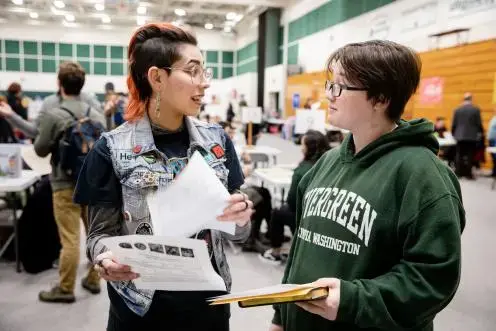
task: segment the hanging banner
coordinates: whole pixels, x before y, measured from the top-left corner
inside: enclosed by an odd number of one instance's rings
[[[424,105],[432,105],[440,103],[442,101],[444,86],[444,79],[440,77],[431,77],[429,78],[425,78],[421,80],[419,92],[420,96],[420,103]]]

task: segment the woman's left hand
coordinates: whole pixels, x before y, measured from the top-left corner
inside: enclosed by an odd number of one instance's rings
[[[324,318],[332,321],[336,320],[340,302],[340,280],[336,278],[322,278],[310,284],[317,287],[327,287],[329,292],[327,298],[318,300],[314,300],[305,302],[296,302],[296,305],[311,313],[316,314]]]
[[[225,208],[223,214],[216,218],[220,221],[231,221],[236,222],[237,225],[241,227],[245,226],[250,220],[253,212],[253,202],[248,199],[247,195],[240,193],[236,193],[231,195],[228,201],[229,205]]]

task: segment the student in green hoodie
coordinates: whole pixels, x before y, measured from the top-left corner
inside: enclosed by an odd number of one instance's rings
[[[437,158],[438,144],[433,135],[433,124],[425,120],[414,120],[407,122],[400,120],[407,102],[418,86],[421,68],[420,58],[407,47],[388,41],[369,41],[344,46],[330,56],[327,67],[333,79],[326,81],[325,88],[329,102],[330,124],[351,131],[339,149],[334,149],[325,154],[303,178],[299,184],[297,196],[297,228],[282,283],[312,283],[329,288],[329,295],[325,299],[302,303],[277,305],[270,330],[299,331],[307,330],[318,331],[399,330],[422,331],[433,330],[433,319],[453,298],[460,280],[461,252],[460,236],[465,224],[465,218],[460,189],[456,176]]]

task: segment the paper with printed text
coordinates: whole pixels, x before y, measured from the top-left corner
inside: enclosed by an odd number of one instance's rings
[[[118,263],[129,265],[132,271],[141,276],[133,281],[137,288],[151,290],[178,291],[227,291],[224,281],[215,271],[210,260],[206,243],[202,240],[183,238],[176,238],[146,235],[129,235],[104,238],[101,242],[112,252],[115,259]]]

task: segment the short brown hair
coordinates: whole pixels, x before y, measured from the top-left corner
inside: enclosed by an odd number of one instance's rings
[[[65,94],[70,95],[79,95],[84,85],[85,81],[85,72],[83,67],[79,63],[75,62],[64,62],[59,65],[58,79],[61,86],[64,90]]]
[[[327,64],[327,71],[332,73],[332,66],[335,62],[339,62],[344,71],[344,76],[350,83],[367,90],[367,97],[375,102],[379,101],[383,102],[390,101],[386,114],[393,121],[399,120],[404,111],[404,107],[419,85],[421,68],[421,61],[418,55],[410,48],[390,41],[380,40],[372,40],[364,42],[348,44],[335,51],[329,58]]]

